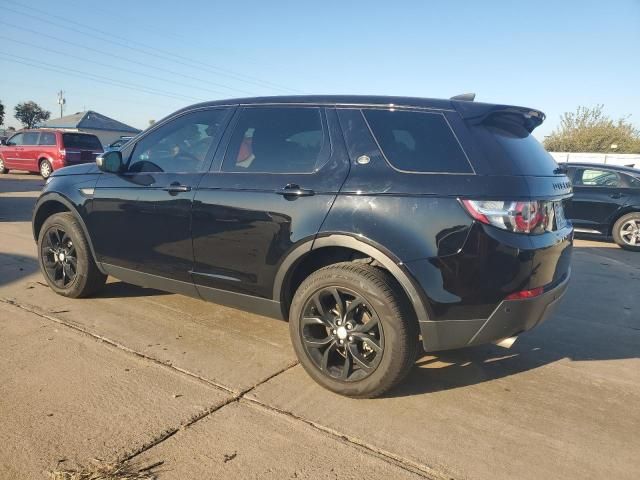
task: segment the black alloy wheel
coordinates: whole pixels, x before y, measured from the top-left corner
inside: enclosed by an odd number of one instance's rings
[[[52,225],[44,234],[41,250],[42,263],[46,274],[53,283],[60,288],[67,288],[76,278],[78,266],[78,262],[76,250],[71,238],[59,225]]]
[[[334,379],[349,382],[361,380],[373,373],[383,357],[385,341],[381,320],[370,304],[361,296],[347,288],[334,286],[318,290],[307,302],[303,309],[303,315],[301,321],[301,339],[307,353],[317,367]]]

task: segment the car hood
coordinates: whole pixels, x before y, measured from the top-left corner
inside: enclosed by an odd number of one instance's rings
[[[54,171],[51,176],[56,177],[72,175],[84,175],[88,174],[101,173],[97,166],[93,161],[92,163],[87,163],[70,166],[65,167]]]

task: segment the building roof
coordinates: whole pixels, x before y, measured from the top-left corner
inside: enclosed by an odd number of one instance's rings
[[[53,128],[63,128],[86,129],[124,132],[136,134],[141,131],[128,125],[93,111],[89,110],[84,112],[80,112],[62,117],[48,120],[39,125],[40,127]]]

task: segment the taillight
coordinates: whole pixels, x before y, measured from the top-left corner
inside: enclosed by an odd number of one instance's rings
[[[64,149],[60,149],[59,152],[59,156],[61,160],[65,160],[66,154],[66,150]]]
[[[538,287],[533,289],[528,290],[524,290],[513,293],[506,297],[506,300],[519,300],[533,298],[543,294],[544,292],[544,287]]]
[[[553,202],[547,201],[514,201],[480,200],[463,199],[461,202],[469,214],[476,220],[482,223],[513,232],[530,234],[543,233],[551,228],[549,213],[553,208]]]

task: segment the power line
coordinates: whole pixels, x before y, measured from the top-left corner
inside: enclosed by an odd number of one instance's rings
[[[126,57],[84,45],[79,44],[61,38],[24,27],[11,24],[7,22],[0,20],[0,24],[8,26],[11,28],[17,29],[38,35],[40,37],[48,38],[74,47],[78,47],[102,55],[107,56],[148,68],[153,69],[192,80],[225,88],[234,90],[251,95],[253,95],[253,93],[219,84],[215,82],[211,82],[207,80],[160,67],[135,60],[130,59]]]
[[[127,89],[140,91],[140,92],[181,100],[202,101],[202,99],[187,96],[150,88],[145,86],[111,79],[101,76],[97,76],[83,72],[77,70],[59,67],[54,65],[42,62],[38,60],[0,52],[0,56],[9,57],[6,61],[18,63],[59,73],[91,80],[98,82],[116,86]],[[11,58],[17,59],[19,60],[11,60]]]
[[[115,35],[110,32],[106,32],[93,27],[89,28],[82,24],[48,12],[10,0],[3,0],[26,9],[39,11],[50,17],[59,18],[65,22],[77,25],[86,30],[90,30],[89,33],[57,23],[47,19],[28,13],[21,12],[10,8],[4,8],[6,10],[35,19],[39,21],[70,30],[83,35],[94,37],[97,32],[106,37],[104,41],[151,56],[162,59],[168,60],[194,69],[194,63],[200,68],[204,67],[217,74],[247,83],[287,91],[295,91],[287,87],[283,87],[276,84],[253,77],[241,74],[215,66],[211,66],[203,62],[190,60],[186,63],[184,58],[167,51],[161,50],[151,46]],[[144,49],[133,47],[131,43],[143,46]],[[113,38],[118,38],[124,41],[124,43],[113,40]]]
[[[219,91],[185,84],[180,82],[142,72],[138,72],[114,65],[110,65],[99,61],[89,59],[64,52],[30,43],[17,40],[0,35],[0,39],[19,44],[39,49],[45,51],[65,56],[69,58],[73,58],[81,61],[98,65],[104,68],[118,70],[129,73],[177,85],[184,87],[192,88],[221,95],[225,95],[224,93]]]

